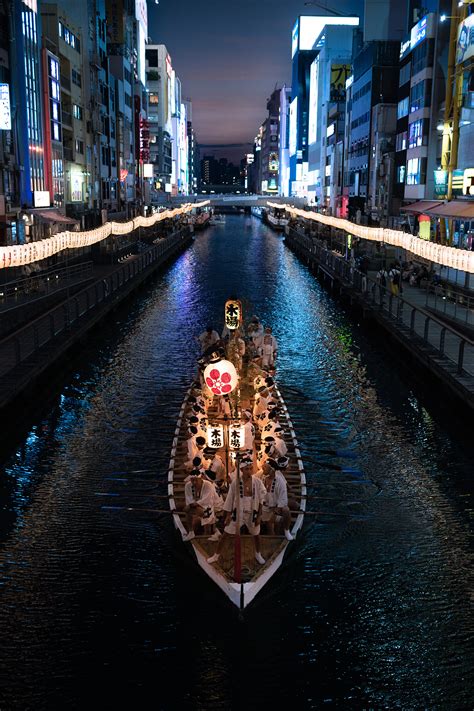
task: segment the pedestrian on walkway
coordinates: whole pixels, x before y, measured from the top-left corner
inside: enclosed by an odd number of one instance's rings
[[[389,273],[391,294],[394,296],[398,296],[399,292],[400,284],[400,279],[401,275],[400,270],[396,264],[394,263]]]

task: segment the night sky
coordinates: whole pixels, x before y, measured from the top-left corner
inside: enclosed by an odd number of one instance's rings
[[[258,128],[266,116],[266,101],[276,85],[291,84],[291,31],[297,16],[301,14],[325,15],[324,10],[306,6],[303,0],[180,0],[160,0],[159,6],[152,0],[148,0],[149,16],[149,35],[154,43],[165,43],[171,56],[173,65],[182,83],[183,98],[191,98],[193,106],[193,123],[199,144],[250,144],[234,148],[226,147],[221,152],[207,147],[204,152],[239,160],[250,148]],[[326,4],[339,12],[360,13],[363,3],[359,0],[334,0]]]

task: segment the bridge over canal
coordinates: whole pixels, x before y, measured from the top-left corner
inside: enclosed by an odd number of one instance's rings
[[[171,209],[191,202],[201,202],[204,200],[209,200],[211,207],[239,208],[243,207],[266,207],[268,202],[284,204],[290,204],[301,209],[307,204],[306,199],[301,198],[276,197],[267,195],[247,194],[236,194],[232,193],[222,194],[203,193],[195,196],[174,196],[153,201],[153,205],[165,206]]]

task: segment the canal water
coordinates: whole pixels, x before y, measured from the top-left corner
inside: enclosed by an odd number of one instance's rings
[[[71,357],[69,372],[54,381],[53,390],[36,396],[34,416],[25,412],[8,442],[3,442],[0,485],[0,710],[112,708],[197,709],[468,709],[473,699],[472,548],[472,444],[461,425],[432,394],[428,401],[400,365],[397,354],[339,307],[284,244],[283,239],[254,218],[239,215],[196,235],[195,244],[96,331]],[[223,301],[232,294],[242,299],[248,317],[255,314],[272,327],[279,342],[278,377],[300,441],[312,498],[306,527],[292,546],[288,564],[239,620],[219,589],[197,572],[165,512],[166,474],[176,418],[199,352],[195,338],[209,322],[221,329]],[[330,456],[327,451],[343,449],[358,458]]]

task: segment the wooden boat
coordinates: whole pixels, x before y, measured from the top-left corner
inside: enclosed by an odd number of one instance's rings
[[[210,563],[206,560],[216,552],[216,543],[208,540],[208,534],[199,535],[199,530],[191,541],[181,543],[192,551],[197,562],[202,569],[222,590],[233,604],[242,610],[248,605],[269,581],[282,564],[288,547],[294,545],[294,541],[289,541],[275,529],[275,535],[260,535],[261,552],[266,561],[262,566],[255,560],[252,536],[243,534],[240,536],[241,554],[241,572],[236,577],[234,563],[234,537],[229,539],[223,549],[218,563]],[[173,441],[168,474],[168,489],[169,503],[175,527],[183,537],[187,534],[184,495],[185,480],[190,472],[183,466],[187,456],[188,418],[192,408],[188,398],[195,392],[192,385],[187,392],[180,410]],[[291,512],[291,532],[294,537],[303,525],[306,503],[306,481],[301,457],[292,422],[278,387],[274,385],[271,398],[277,401],[280,412],[279,422],[283,429],[289,463],[283,473],[287,481],[289,504]],[[241,379],[239,385],[241,409],[251,406],[254,395],[253,380]],[[209,422],[218,416],[216,402],[216,397],[207,412]],[[259,445],[259,437],[257,433],[255,443]]]

